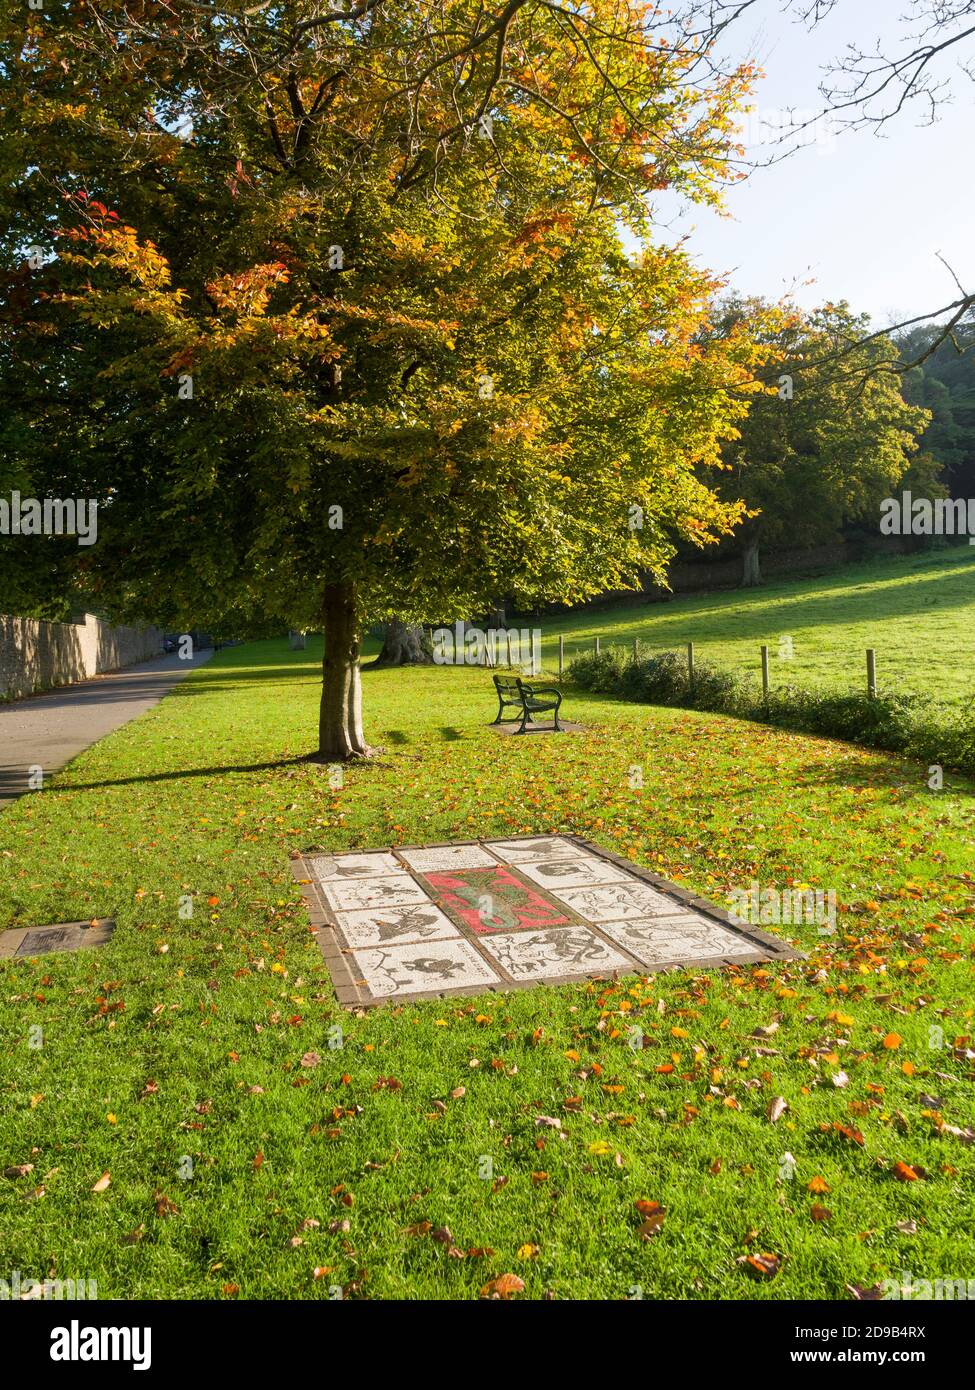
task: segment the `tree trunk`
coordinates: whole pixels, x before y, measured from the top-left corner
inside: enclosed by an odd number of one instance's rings
[[[395,666],[421,664],[431,664],[433,660],[432,648],[422,626],[407,624],[397,618],[393,618],[386,625],[383,647],[376,664]]]
[[[743,564],[742,587],[758,587],[762,582],[759,560],[759,547],[757,542],[747,543],[743,553]]]
[[[323,664],[323,681],[320,712],[318,757],[321,761],[340,762],[371,754],[373,750],[366,744],[362,728],[359,619],[354,586],[333,584],[325,586],[323,598],[324,655]]]

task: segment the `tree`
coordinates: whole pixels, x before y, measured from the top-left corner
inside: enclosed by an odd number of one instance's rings
[[[897,346],[906,362],[921,360],[921,364],[904,376],[904,392],[906,399],[929,410],[932,418],[922,437],[921,447],[930,452],[941,465],[952,496],[965,498],[975,495],[975,354],[971,350],[975,340],[975,320],[971,319],[958,330],[957,343],[943,342],[928,352],[937,331],[930,326],[919,328],[898,338]]]
[[[48,387],[31,403],[29,431],[53,459],[65,420],[78,418],[70,479],[103,501],[99,543],[78,563],[85,580],[119,616],[235,629],[258,618],[326,632],[318,756],[330,760],[365,755],[358,648],[364,621],[462,617],[509,593],[516,601],[577,600],[663,572],[679,538],[703,545],[732,530],[742,508],[715,496],[700,479],[745,410],[740,391],[764,353],[747,332],[701,340],[716,285],[677,248],[653,245],[645,196],[664,185],[715,202],[735,111],[752,77],[749,69],[699,81],[696,54],[674,54],[655,40],[651,10],[619,0],[593,0],[577,10],[544,0],[511,0],[495,13],[461,0],[420,8],[404,0],[363,0],[343,11],[302,0],[259,6],[89,3],[83,13],[64,3],[3,26],[4,102],[22,115],[25,131],[12,155],[4,246],[15,261],[28,240],[45,235],[53,249],[26,315],[4,331],[37,355]],[[622,253],[621,226],[643,241],[636,263]]]
[[[761,546],[810,546],[838,538],[845,523],[877,518],[880,502],[906,474],[929,412],[907,404],[901,395],[899,377],[871,369],[890,354],[890,346],[879,338],[845,358],[842,372],[836,371],[836,345],[863,339],[867,320],[854,316],[845,304],[828,305],[803,320],[794,315],[776,333],[776,379],[757,395],[736,439],[724,446],[722,468],[712,481],[722,497],[742,499],[748,510],[738,536],[743,562],[742,585],[759,585]],[[731,301],[725,305],[724,323],[755,314],[756,304]]]
[[[383,646],[376,664],[393,666],[427,664],[433,663],[432,643],[421,624],[408,624],[396,617],[392,617],[385,625]]]

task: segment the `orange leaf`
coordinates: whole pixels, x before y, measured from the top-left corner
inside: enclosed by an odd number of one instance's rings
[[[525,1286],[523,1280],[510,1272],[497,1277],[483,1286],[479,1295],[483,1298],[509,1300],[513,1294],[522,1292]]]

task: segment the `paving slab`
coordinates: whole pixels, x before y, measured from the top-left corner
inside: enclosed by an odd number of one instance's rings
[[[28,957],[46,954],[90,949],[107,944],[113,933],[115,924],[112,919],[92,919],[94,920],[51,924],[39,927],[11,929],[0,933],[0,959],[16,957]]]
[[[191,661],[182,659],[176,653],[134,665],[123,670],[0,705],[0,807],[35,789],[30,786],[30,769],[42,768],[44,781],[91,745],[157,704],[172,688],[213,655],[212,648],[198,652]]]

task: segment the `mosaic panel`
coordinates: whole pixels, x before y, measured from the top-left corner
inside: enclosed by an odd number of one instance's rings
[[[619,976],[681,966],[720,967],[726,963],[796,959],[800,953],[765,931],[737,924],[728,912],[640,867],[573,836],[530,835],[497,840],[392,848],[296,858],[291,865],[303,887],[312,923],[342,1005],[367,1006],[398,998],[415,1000]]]

